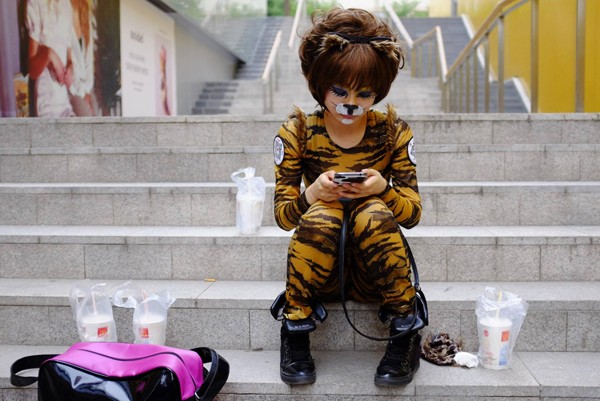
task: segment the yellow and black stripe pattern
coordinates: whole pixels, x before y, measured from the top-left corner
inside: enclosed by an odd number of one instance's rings
[[[359,171],[365,168],[374,168],[393,184],[380,196],[353,200],[350,205],[346,266],[349,299],[366,302],[379,302],[390,315],[404,315],[412,310],[415,293],[410,280],[410,269],[403,238],[398,225],[409,229],[418,223],[421,215],[421,201],[418,188],[414,158],[409,157],[409,145],[413,137],[409,125],[397,118],[393,109],[388,107],[387,113],[372,110],[367,112],[367,128],[361,143],[350,149],[341,148],[330,139],[326,131],[322,112],[306,115],[299,110],[280,128],[276,141],[282,149],[275,166],[276,185],[274,202],[276,223],[285,230],[295,229],[288,251],[288,271],[284,317],[293,320],[306,318],[313,312],[310,306],[312,299],[333,300],[339,293],[337,265],[339,236],[343,214],[343,203],[318,201],[309,206],[301,189],[301,181],[307,187],[322,173],[329,170],[342,171]]]

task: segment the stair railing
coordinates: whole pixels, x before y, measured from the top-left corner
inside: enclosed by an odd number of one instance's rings
[[[393,8],[390,1],[384,1],[383,7],[387,15],[390,20],[390,24],[400,35],[403,40],[404,40],[409,51],[411,51],[414,45],[414,43],[411,37]]]
[[[280,29],[277,33],[269,54],[261,79],[261,81],[263,88],[263,114],[269,114],[273,112],[274,92],[278,90],[279,70],[278,50],[280,46],[282,33]]]
[[[492,81],[497,82],[497,94],[498,112],[504,112],[505,48],[505,17],[512,12],[530,1],[532,5],[532,30],[531,34],[532,46],[532,55],[537,53],[537,47],[539,39],[538,32],[538,0],[504,0],[498,3],[448,70],[446,82],[448,101],[444,110],[448,112],[478,112],[479,77],[478,72],[480,67],[479,55],[483,47],[483,78],[484,112],[490,112],[491,86]],[[498,64],[495,81],[491,70],[489,43],[490,35],[497,28],[498,54]],[[532,57],[531,98],[532,111],[537,111],[537,57]]]
[[[439,77],[442,84],[442,107],[445,112],[478,112],[479,97],[479,68],[483,65],[483,103],[485,112],[490,112],[491,85],[494,80],[497,84],[497,112],[504,112],[505,50],[505,17],[515,10],[531,2],[531,45],[530,112],[539,112],[539,61],[538,57],[539,45],[539,0],[504,0],[499,2],[449,68],[444,77]],[[576,43],[575,112],[584,112],[585,86],[584,82],[585,68],[585,20],[586,0],[577,0]],[[412,53],[417,46],[422,46],[421,41],[412,41],[400,21],[389,3],[384,6],[391,19],[393,24],[403,37]],[[489,42],[491,33],[497,28],[498,56],[497,72],[493,73],[491,68]],[[417,50],[417,60],[411,60],[411,71],[422,71],[423,67],[419,63],[419,54]]]
[[[438,77],[438,85],[442,93],[442,109],[446,110],[448,99],[448,95],[446,82],[446,78],[448,71],[446,55],[441,28],[436,25],[434,28],[414,41],[411,51],[411,76],[416,77]],[[426,50],[427,62],[424,64],[423,56],[424,50]],[[427,71],[425,68],[427,65]]]
[[[294,19],[290,33],[290,36],[288,42],[288,47],[290,50],[294,50],[295,41],[298,35],[298,31],[300,20],[306,18],[307,11],[306,2],[303,0],[298,0],[295,14]]]

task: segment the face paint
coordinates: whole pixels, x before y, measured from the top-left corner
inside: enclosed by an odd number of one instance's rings
[[[348,125],[352,124],[359,120],[362,115],[373,105],[375,97],[375,93],[367,88],[356,90],[348,90],[333,84],[325,95],[325,107],[329,110],[335,109],[336,119],[343,124]]]
[[[352,116],[359,116],[363,114],[364,110],[360,105],[338,104],[336,107],[336,112],[343,116],[351,115]],[[341,123],[348,125],[353,123],[354,121],[353,119],[343,118]]]

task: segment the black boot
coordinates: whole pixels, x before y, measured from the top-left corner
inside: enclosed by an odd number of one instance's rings
[[[284,321],[281,330],[280,367],[280,373],[281,379],[284,383],[293,385],[304,384],[310,384],[316,382],[316,372],[314,362],[310,353],[309,331],[291,332],[286,328],[286,324],[290,321]]]
[[[418,369],[420,365],[421,345],[421,336],[418,331],[414,331],[394,340],[388,342],[385,354],[380,362],[375,375],[375,384],[382,386],[396,386],[409,384],[412,380],[415,373]],[[390,331],[392,336],[400,332],[394,328],[393,322]]]

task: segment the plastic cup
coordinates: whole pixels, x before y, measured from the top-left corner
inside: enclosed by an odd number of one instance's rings
[[[89,314],[80,318],[85,340],[92,342],[101,342],[116,341],[116,327],[114,319],[112,316],[105,314]]]
[[[264,202],[262,199],[250,198],[237,199],[237,209],[236,224],[238,229],[241,234],[256,234],[260,231],[262,223]]]
[[[482,364],[485,368],[498,370],[506,368],[510,361],[510,340],[512,325],[511,319],[498,317],[484,317],[478,320],[480,347],[480,356]]]
[[[164,345],[166,340],[166,318],[156,314],[148,313],[140,316],[139,319],[135,319],[133,323],[136,343],[162,345]]]

